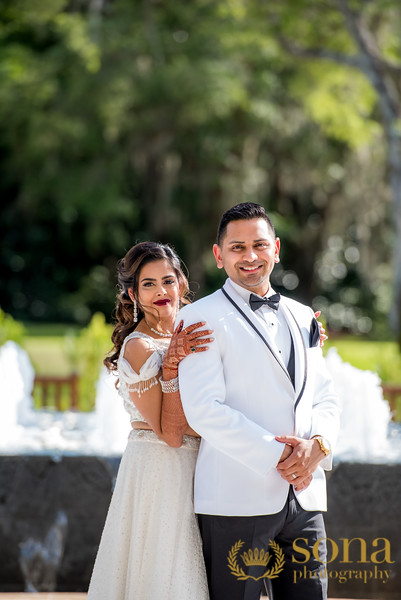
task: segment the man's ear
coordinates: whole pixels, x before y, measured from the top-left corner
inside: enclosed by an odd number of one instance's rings
[[[213,246],[213,253],[215,257],[217,265],[218,268],[221,269],[223,268],[223,264],[221,250],[219,245],[215,244]]]
[[[279,262],[280,262],[279,254],[280,250],[280,240],[277,236],[277,238],[275,238],[275,253],[274,262],[278,263]]]

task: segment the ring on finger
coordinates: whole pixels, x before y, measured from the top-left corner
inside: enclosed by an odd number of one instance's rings
[[[292,479],[296,479],[297,476],[293,473],[291,475]]]
[[[195,352],[196,348],[195,347],[191,347],[190,350],[191,352]]]

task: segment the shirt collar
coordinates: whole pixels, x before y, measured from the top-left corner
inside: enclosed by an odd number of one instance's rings
[[[229,278],[230,283],[234,289],[242,298],[249,306],[249,300],[251,293],[254,293],[252,291],[245,288],[239,285],[233,281]],[[265,296],[262,297],[267,298],[268,298],[272,295],[275,294],[275,290],[273,289],[271,285],[270,285],[269,289]],[[258,293],[254,295],[258,296]]]

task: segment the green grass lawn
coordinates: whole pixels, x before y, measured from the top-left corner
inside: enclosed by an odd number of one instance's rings
[[[63,336],[29,336],[24,341],[23,345],[29,356],[35,370],[38,375],[46,375],[65,376],[70,374],[73,370],[72,364],[68,357],[65,339]]]
[[[22,344],[29,356],[37,376],[56,377],[68,377],[74,373],[78,375],[78,405],[81,410],[90,410],[94,407],[95,395],[95,386],[101,368],[104,355],[111,347],[111,327],[100,320],[95,315],[91,325],[84,329],[73,328],[57,324],[33,325],[25,324],[26,334]],[[59,398],[62,409],[70,408],[71,388],[72,382],[47,382],[38,383],[35,387],[34,394],[34,403],[37,408],[44,406],[54,408],[57,404],[56,398]]]
[[[35,371],[38,375],[61,376],[65,376],[71,374],[74,369],[73,361],[70,356],[71,348],[71,344],[70,340],[71,336],[79,334],[80,329],[76,326],[56,323],[46,323],[42,324],[34,323],[24,323],[26,334],[23,344],[24,349],[28,352]]]

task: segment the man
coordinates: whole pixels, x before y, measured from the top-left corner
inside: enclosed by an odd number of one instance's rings
[[[228,277],[222,289],[182,309],[179,316],[187,324],[205,320],[215,339],[208,352],[192,354],[180,363],[179,379],[182,402],[189,424],[203,437],[195,474],[195,510],[199,516],[211,600],[259,600],[264,576],[270,587],[270,600],[311,600],[327,598],[327,581],[324,572],[326,554],[324,522],[321,512],[326,510],[326,489],[324,469],[331,469],[332,451],[339,425],[339,405],[321,353],[318,328],[311,309],[285,297],[278,298],[270,284],[270,275],[279,258],[280,244],[270,220],[261,205],[244,203],[231,208],[222,217],[213,251],[218,268],[224,268]],[[269,304],[263,299],[271,297]]]

